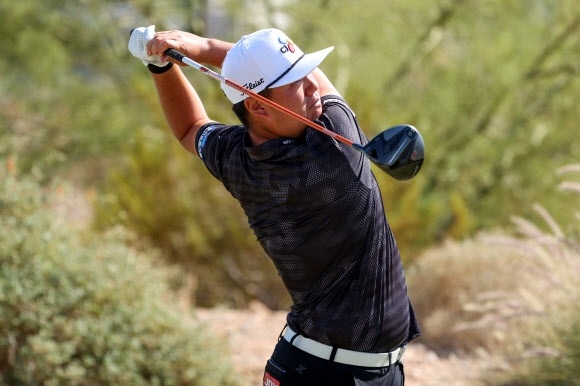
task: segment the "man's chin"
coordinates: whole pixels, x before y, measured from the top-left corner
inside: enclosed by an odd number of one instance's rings
[[[321,117],[322,113],[322,107],[320,106],[313,106],[313,111],[312,111],[310,119],[313,121],[315,121],[319,119]]]

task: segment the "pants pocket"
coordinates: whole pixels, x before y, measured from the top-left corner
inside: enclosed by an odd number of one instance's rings
[[[270,358],[267,363],[266,368],[267,372],[269,370],[276,374],[282,375],[286,373],[286,369],[281,365],[277,363],[274,359]]]

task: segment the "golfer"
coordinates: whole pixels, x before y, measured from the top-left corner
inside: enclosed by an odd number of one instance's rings
[[[230,125],[214,121],[207,115],[202,102],[178,65],[164,55],[166,49],[173,48],[195,61],[220,68],[223,76],[357,143],[365,144],[368,140],[359,127],[356,115],[318,66],[334,47],[306,54],[282,31],[275,29],[261,30],[243,37],[235,44],[201,37],[181,31],[155,32],[154,26],[133,29],[128,49],[147,66],[152,75],[166,119],[176,138],[186,150],[199,156],[209,170],[240,203],[259,242],[273,262],[293,301],[286,325],[265,368],[263,386],[350,385],[404,385],[402,358],[406,344],[421,334],[408,294],[400,254],[385,215],[380,190],[367,158],[359,152],[283,113],[222,83],[222,88],[241,124]]]

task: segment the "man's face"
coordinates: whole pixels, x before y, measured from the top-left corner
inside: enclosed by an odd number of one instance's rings
[[[319,93],[319,86],[314,76],[310,73],[308,76],[290,84],[283,86],[270,89],[269,99],[299,115],[307,118],[313,121],[322,115],[322,106]],[[298,137],[302,135],[305,129],[305,124],[277,110],[271,108],[271,112],[277,124],[277,130],[280,137]]]

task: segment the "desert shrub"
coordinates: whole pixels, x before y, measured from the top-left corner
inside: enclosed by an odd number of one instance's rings
[[[15,174],[0,170],[0,307],[0,383],[13,385],[234,385],[227,362],[223,357],[220,345],[178,307],[168,282],[175,276],[170,270],[152,263],[152,253],[145,255],[128,246],[129,234],[122,229],[111,229],[100,234],[86,234],[70,227],[50,209],[56,197],[67,194],[67,186],[41,188],[34,178],[19,178]]]
[[[410,292],[423,326],[423,342],[441,353],[450,352],[472,354],[484,354],[487,361],[497,359],[502,366],[488,378],[501,385],[576,385],[580,384],[580,244],[576,237],[568,236],[543,206],[536,204],[532,208],[542,221],[539,227],[532,221],[517,217],[512,217],[518,236],[486,234],[464,242],[450,242],[425,253],[409,272]],[[559,189],[580,193],[580,184],[566,180]],[[564,229],[575,230],[576,226],[568,226]]]
[[[580,385],[580,312],[577,308],[577,303],[580,299],[576,298],[576,304],[569,304],[564,307],[561,303],[553,310],[555,314],[551,315],[542,323],[535,323],[536,329],[528,329],[526,333],[527,339],[523,342],[522,349],[505,356],[511,365],[505,370],[495,375],[495,384],[503,386],[565,386]]]
[[[470,354],[475,352],[478,348],[490,348],[506,340],[505,324],[515,315],[524,312],[517,303],[506,299],[506,295],[517,293],[519,285],[524,284],[518,278],[524,256],[520,250],[498,242],[498,236],[487,233],[465,241],[448,241],[423,253],[415,264],[408,269],[408,283],[410,295],[422,326],[423,334],[419,340],[442,355],[450,352]]]
[[[545,322],[549,326],[564,314],[565,308],[577,303],[579,296],[580,259],[573,242],[558,235],[547,234],[521,218],[514,218],[521,232],[526,232],[526,236],[521,238],[489,233],[461,242],[448,242],[424,253],[416,264],[408,269],[408,279],[411,297],[423,327],[422,342],[442,354],[450,352],[472,354],[482,349],[498,353],[497,347],[502,347],[503,353],[518,352],[533,339],[534,331],[546,329]],[[537,210],[545,214],[541,207],[536,206]]]
[[[530,251],[530,256],[535,264],[534,280],[529,280],[527,288],[527,304],[534,304],[539,311],[538,317],[531,319],[524,329],[520,332],[519,345],[509,351],[507,357],[512,365],[507,372],[499,377],[502,385],[522,386],[527,385],[542,385],[553,386],[580,385],[580,306],[580,242],[577,237],[569,237],[549,215],[546,211],[537,208],[548,225],[549,231],[543,230],[531,223],[522,219],[516,219],[521,233],[526,237],[520,243]],[[559,186],[559,190],[572,192],[577,195],[580,191],[580,183],[572,181],[564,181]],[[580,165],[573,165],[560,169],[561,172],[580,172]],[[576,236],[577,226],[566,227]],[[576,212],[576,217],[580,220],[580,214]]]

